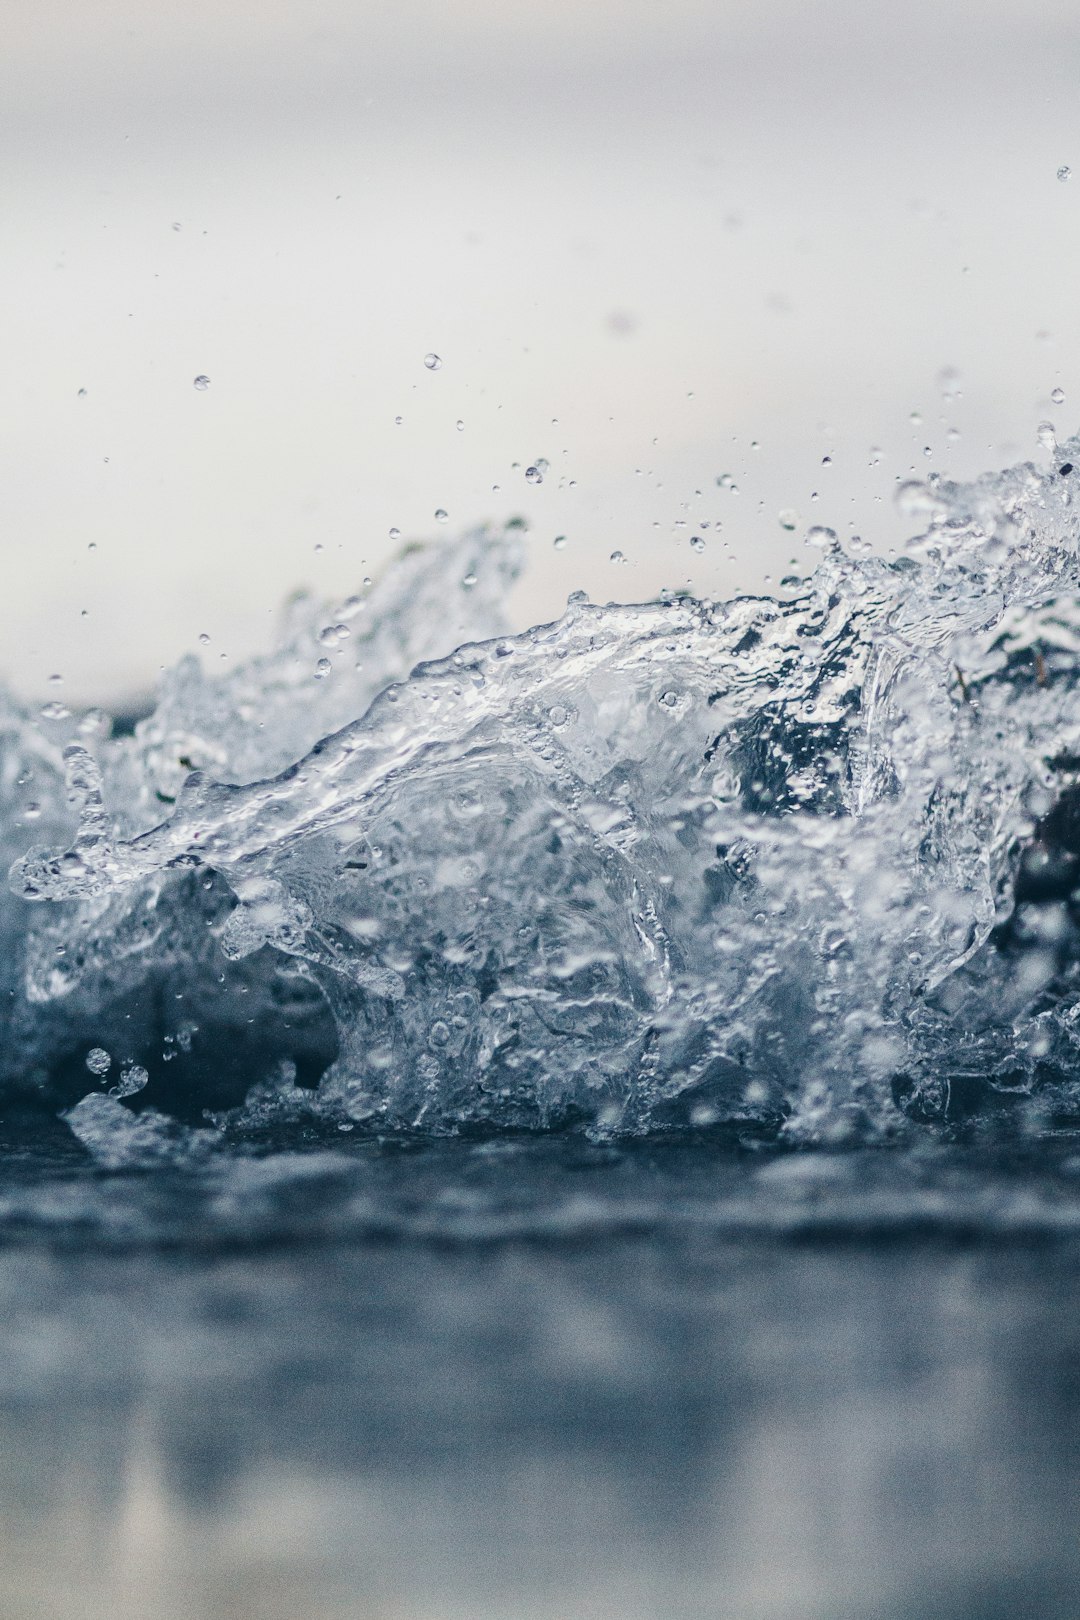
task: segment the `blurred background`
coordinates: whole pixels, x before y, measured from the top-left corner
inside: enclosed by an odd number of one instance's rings
[[[184,650],[232,660],[266,644],[283,596],[298,586],[346,594],[404,541],[520,514],[529,523],[532,567],[512,607],[518,625],[552,615],[578,586],[598,600],[645,598],[664,585],[730,593],[782,572],[812,521],[856,530],[886,550],[901,534],[891,497],[897,481],[937,469],[964,475],[1037,450],[1039,420],[1069,432],[1080,389],[1075,263],[1080,255],[1080,10],[1059,0],[913,0],[908,4],[605,0],[504,5],[491,0],[196,0],[150,7],[135,0],[3,0],[0,366],[0,671],[21,695],[89,701],[133,700]]]

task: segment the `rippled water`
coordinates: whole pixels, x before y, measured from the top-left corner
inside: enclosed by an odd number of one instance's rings
[[[807,536],[815,566],[768,598],[597,606],[573,597],[559,622],[510,635],[502,604],[529,546],[517,528],[414,549],[347,603],[293,602],[275,650],[236,670],[186,659],[135,728],[51,704],[33,715],[6,701],[0,733],[0,823],[11,882],[0,901],[0,1475],[0,1596],[20,1616],[644,1616],[1067,1615],[1080,1577],[1072,1526],[1079,1469],[1075,1281],[1080,1239],[1080,525],[1073,504],[1075,440],[1044,466],[901,490],[916,538],[890,560],[821,529]]]

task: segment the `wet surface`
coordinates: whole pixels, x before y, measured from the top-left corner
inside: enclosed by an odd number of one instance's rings
[[[23,1130],[4,1161],[0,1301],[0,1611],[6,1616],[273,1617],[701,1617],[1073,1615],[1080,1574],[1075,1505],[1080,1493],[1080,1242],[1063,1219],[1080,1192],[1068,1142],[1041,1148],[1038,1171],[1014,1148],[997,1162],[944,1142],[910,1153],[782,1154],[715,1141],[622,1150],[562,1139],[309,1147],[184,1171],[102,1173],[68,1137]]]

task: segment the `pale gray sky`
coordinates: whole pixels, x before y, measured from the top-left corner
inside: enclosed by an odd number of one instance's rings
[[[211,635],[207,656],[237,657],[264,643],[280,599],[297,584],[346,593],[404,538],[439,533],[437,507],[455,528],[521,512],[531,523],[535,565],[514,606],[519,621],[554,614],[571,588],[630,599],[687,581],[720,592],[759,583],[801,544],[777,519],[781,508],[889,543],[898,532],[889,497],[896,480],[937,467],[966,473],[1035,447],[1034,427],[1045,414],[1070,431],[1080,392],[1080,12],[1066,4],[697,3],[374,4],[295,0],[256,5],[0,0],[5,47],[0,62],[0,546],[0,666],[21,692],[43,694],[54,671],[73,701],[146,690],[161,665]],[[526,484],[523,469],[542,456],[551,464],[542,486]]]

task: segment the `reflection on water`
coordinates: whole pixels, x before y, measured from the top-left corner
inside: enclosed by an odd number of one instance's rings
[[[931,1238],[856,1222],[830,1236],[740,1236],[703,1217],[702,1189],[747,1177],[729,1149],[594,1155],[545,1144],[499,1152],[463,1145],[353,1159],[347,1178],[401,1220],[289,1240],[280,1230],[208,1240],[193,1215],[190,1243],[163,1227],[103,1242],[82,1204],[86,1242],[73,1242],[72,1200],[81,1175],[106,1198],[137,1182],[66,1167],[34,1172],[41,1219],[0,1257],[0,1613],[16,1617],[374,1620],[616,1620],[658,1617],[1048,1616],[1074,1614],[1080,1559],[1075,1533],[1080,1453],[1080,1330],[1075,1239],[1034,1235]],[[466,1224],[499,1184],[548,1188],[550,1208],[582,1217],[483,1232]],[[764,1209],[793,1197],[776,1161],[750,1172]],[[308,1176],[288,1197],[333,1203],[328,1181]]]

